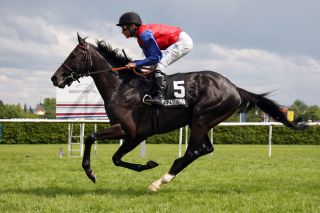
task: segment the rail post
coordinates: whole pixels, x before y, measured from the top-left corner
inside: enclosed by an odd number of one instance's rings
[[[268,149],[268,157],[271,158],[272,152],[272,124],[270,124],[269,127],[269,134]]]

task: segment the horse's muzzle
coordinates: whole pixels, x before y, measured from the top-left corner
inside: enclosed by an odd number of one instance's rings
[[[61,88],[64,88],[66,84],[64,83],[66,82],[62,81],[59,82],[57,77],[54,75],[51,77],[51,80],[54,86]]]
[[[58,86],[57,77],[56,76],[52,76],[51,79],[52,82],[54,86]]]

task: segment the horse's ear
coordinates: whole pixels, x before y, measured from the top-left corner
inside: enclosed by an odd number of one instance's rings
[[[79,33],[77,31],[77,35],[79,44],[81,44],[85,43],[85,40],[84,39],[80,37]]]

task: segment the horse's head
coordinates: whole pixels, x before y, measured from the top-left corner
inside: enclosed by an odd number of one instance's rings
[[[90,46],[91,45],[84,40],[86,39],[81,38],[78,33],[78,44],[73,50],[51,78],[53,85],[59,87],[59,88],[63,88],[67,85],[71,85],[73,81],[78,81],[79,78],[85,76],[89,75],[90,70],[92,66],[92,60],[91,55],[89,50]]]

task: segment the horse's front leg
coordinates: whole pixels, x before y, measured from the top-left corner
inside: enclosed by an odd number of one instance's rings
[[[82,166],[86,173],[89,179],[91,179],[94,183],[96,180],[96,176],[92,169],[91,170],[90,159],[91,151],[91,147],[95,140],[110,139],[120,139],[124,138],[125,134],[120,124],[115,124],[110,127],[99,132],[90,134],[86,139],[85,142],[84,156],[83,157]]]
[[[140,172],[146,170],[151,169],[159,165],[157,162],[151,160],[146,163],[145,165],[139,164],[130,163],[122,161],[121,158],[125,155],[131,151],[135,148],[136,148],[138,144],[144,140],[142,139],[129,139],[128,137],[116,152],[112,158],[113,161],[116,166],[120,166],[123,167],[136,171]]]

